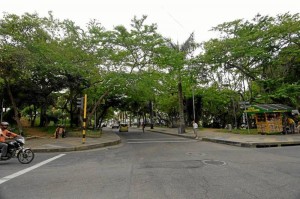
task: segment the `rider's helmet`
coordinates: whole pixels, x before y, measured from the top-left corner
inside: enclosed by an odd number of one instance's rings
[[[1,128],[2,126],[5,130],[9,125],[9,123],[4,121],[5,122],[1,122]]]

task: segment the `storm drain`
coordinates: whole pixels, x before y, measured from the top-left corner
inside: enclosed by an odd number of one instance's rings
[[[215,160],[202,160],[203,163],[209,165],[211,165],[222,166],[227,164],[223,161]]]

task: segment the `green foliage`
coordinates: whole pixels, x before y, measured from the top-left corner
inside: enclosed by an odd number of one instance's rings
[[[300,27],[299,14],[292,15],[288,13],[274,17],[257,15],[251,21],[237,20],[230,22],[226,22],[213,28],[214,31],[220,31],[221,37],[217,39],[213,39],[203,44],[204,53],[199,58],[211,66],[211,71],[217,74],[218,78],[216,81],[221,85],[229,82],[234,90],[244,90],[241,85],[245,85],[245,79],[249,86],[250,94],[249,99],[253,100],[258,97],[252,94],[263,96],[266,102],[278,102],[287,103],[293,106],[299,107],[299,100],[294,96],[298,95],[281,90],[288,85],[298,85],[299,63],[299,35]],[[259,82],[260,89],[254,88],[261,93],[252,92],[252,82]]]
[[[183,44],[175,43],[159,34],[157,30],[157,24],[146,24],[147,16],[134,17],[130,28],[120,25],[108,31],[97,20],[92,20],[87,26],[86,30],[82,29],[69,20],[60,21],[54,18],[51,11],[48,17],[40,17],[36,14],[26,13],[20,16],[12,14],[4,14],[0,22],[0,84],[1,90],[6,90],[1,95],[5,100],[7,106],[13,107],[17,111],[24,109],[23,114],[29,115],[33,118],[34,113],[55,115],[61,118],[65,118],[67,113],[72,125],[79,122],[77,116],[80,111],[75,106],[76,98],[88,94],[88,111],[92,116],[95,111],[100,118],[112,117],[114,109],[131,112],[137,115],[149,113],[149,101],[153,102],[156,113],[165,119],[170,118],[179,118],[184,122],[184,110],[184,100],[191,98],[193,94],[201,97],[202,118],[206,124],[216,121],[223,123],[231,122],[234,114],[233,109],[236,108],[236,113],[239,117],[242,111],[238,109],[238,101],[245,100],[255,103],[282,103],[299,108],[300,84],[299,80],[300,68],[299,32],[300,28],[299,14],[292,15],[288,13],[274,17],[257,15],[251,20],[247,21],[239,19],[221,24],[211,29],[219,32],[221,36],[203,43],[203,51],[197,55],[193,55],[199,44],[195,41],[193,32]],[[7,95],[10,90],[13,96]],[[42,116],[40,122],[44,125]],[[104,105],[101,100],[105,101]]]

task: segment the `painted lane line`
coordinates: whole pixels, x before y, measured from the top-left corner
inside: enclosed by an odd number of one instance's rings
[[[58,155],[54,157],[39,163],[35,165],[28,168],[22,170],[13,174],[7,176],[0,179],[0,184],[2,184],[7,181],[17,177],[24,174],[28,172],[44,165],[61,157],[65,155],[66,154],[62,154]]]
[[[196,140],[194,141],[144,141],[138,142],[140,141],[130,142],[126,142],[129,144],[143,144],[158,143],[186,143],[197,142]]]
[[[150,138],[146,139],[148,138],[143,139],[139,138],[141,139],[126,139],[129,141],[137,141],[135,140],[139,141],[144,140],[148,141],[155,140],[153,141],[158,140],[156,137],[156,139],[154,138],[152,139]],[[186,140],[186,138],[159,138],[160,141],[161,140]]]

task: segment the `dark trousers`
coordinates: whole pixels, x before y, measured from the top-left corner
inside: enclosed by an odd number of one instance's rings
[[[2,157],[6,156],[7,152],[8,145],[6,143],[0,142],[0,147],[2,155],[1,154]]]

